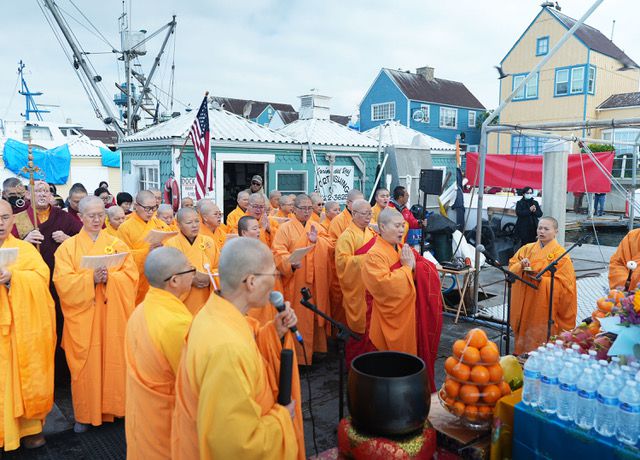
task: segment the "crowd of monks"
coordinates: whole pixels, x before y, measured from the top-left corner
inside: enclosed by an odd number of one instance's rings
[[[443,308],[440,279],[435,265],[404,243],[409,226],[420,225],[404,216],[407,190],[377,190],[373,208],[358,189],[348,192],[345,209],[315,193],[292,196],[250,188],[237,194],[237,206],[224,221],[221,210],[211,199],[184,199],[176,214],[171,206],[163,204],[159,190],[144,190],[129,198],[131,207],[114,204],[107,190],[89,196],[83,186],[71,188],[68,211],[55,207],[48,183],[35,182],[35,201],[22,208],[13,207],[20,182],[5,181],[0,209],[0,262],[13,253],[16,259],[0,267],[0,449],[34,448],[43,445],[42,425],[53,404],[54,380],[70,382],[77,434],[124,416],[129,458],[305,458],[298,365],[312,365],[315,353],[327,352],[327,340],[334,332],[328,323],[301,304],[301,289],[308,288],[317,307],[361,336],[346,343],[346,362],[368,351],[393,350],[420,356],[427,364],[429,392],[435,392],[434,368],[442,325]],[[512,319],[517,353],[533,349],[546,339],[546,310],[540,308],[550,280],[545,275],[535,291],[519,283],[514,286]],[[538,271],[564,251],[555,239],[558,222],[548,217],[540,220],[537,242],[522,247],[510,262],[510,270],[519,273]],[[575,274],[568,256],[557,267],[554,297],[554,332],[572,328],[575,323]],[[640,235],[635,230],[626,237],[612,260],[612,284],[623,284],[628,272],[614,268],[640,258]],[[295,349],[291,403],[284,407],[277,404],[281,349]],[[268,302],[270,292],[282,291],[286,307],[280,311]],[[303,338],[304,347],[288,331],[296,325]],[[86,265],[99,258],[101,265]]]

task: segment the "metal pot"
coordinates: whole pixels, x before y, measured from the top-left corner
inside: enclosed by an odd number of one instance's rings
[[[378,351],[360,355],[352,361],[348,379],[348,405],[353,425],[358,431],[373,435],[388,437],[407,435],[422,429],[430,408],[430,399],[427,387],[425,362],[417,356],[393,351]]]

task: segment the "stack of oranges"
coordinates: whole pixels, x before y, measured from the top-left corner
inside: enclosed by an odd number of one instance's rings
[[[439,395],[445,407],[452,413],[474,424],[483,424],[491,419],[496,402],[503,396],[512,393],[508,383],[503,380],[503,370],[499,363],[500,355],[497,345],[493,342],[489,341],[485,332],[481,328],[470,329],[463,340],[457,340],[453,346],[453,355],[447,358],[445,362],[446,379]]]

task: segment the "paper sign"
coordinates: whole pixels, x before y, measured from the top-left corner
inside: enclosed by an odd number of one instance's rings
[[[120,253],[108,255],[84,256],[82,257],[80,266],[83,268],[93,269],[102,268],[106,268],[119,267],[123,262],[128,254],[127,252],[123,252],[125,253]]]
[[[151,245],[155,244],[159,244],[163,243],[166,239],[171,238],[179,233],[175,231],[170,231],[168,232],[156,230],[151,230],[145,239]]]
[[[0,248],[0,269],[5,269],[9,267],[17,261],[18,253],[18,248]]]
[[[314,247],[314,245],[310,245],[310,246],[302,248],[297,249],[292,252],[289,258],[289,263],[292,264],[296,264],[301,263],[304,258]]]
[[[324,197],[325,201],[335,201],[342,204],[346,203],[347,194],[354,188],[354,166],[334,166],[333,169],[329,166],[316,166],[316,179],[315,192],[319,192]]]

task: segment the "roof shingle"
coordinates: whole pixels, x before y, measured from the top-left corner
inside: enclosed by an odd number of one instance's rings
[[[635,107],[640,106],[640,92],[633,92],[627,93],[614,94],[609,97],[602,103],[596,109],[611,109],[616,108]]]
[[[240,116],[244,116],[244,109],[247,104],[251,102],[251,110],[248,118],[257,118],[265,109],[270,104],[275,110],[290,111],[294,111],[293,106],[289,104],[269,102],[265,101],[258,101],[243,99],[230,98],[213,96],[212,100],[216,102],[225,110]]]

